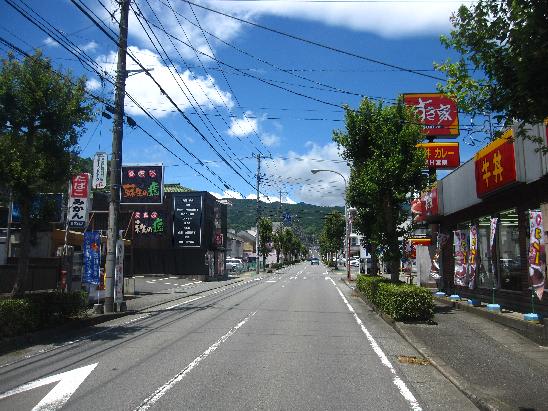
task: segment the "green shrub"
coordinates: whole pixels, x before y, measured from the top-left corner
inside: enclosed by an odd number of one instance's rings
[[[37,328],[40,323],[38,313],[32,303],[25,299],[8,299],[0,300],[0,337],[9,337],[21,334]]]
[[[78,291],[68,293],[56,292],[29,294],[22,298],[0,300],[0,336],[8,337],[34,331],[38,329],[57,325],[67,320],[68,318],[79,315],[87,308],[87,293]]]
[[[397,321],[421,321],[432,320],[434,313],[434,307],[433,296],[429,290],[399,282],[395,283],[382,277],[372,276],[358,276],[357,283],[357,288],[366,295],[364,296],[381,311],[389,315]]]

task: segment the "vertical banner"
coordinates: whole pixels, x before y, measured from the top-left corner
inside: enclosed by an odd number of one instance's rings
[[[529,219],[530,221],[530,241],[528,261],[529,265],[529,274],[530,282],[540,301],[544,293],[545,279],[544,275],[546,263],[546,257],[544,247],[542,243],[543,228],[542,227],[542,213],[539,211],[530,211]]]
[[[489,246],[490,244],[491,266],[491,270],[493,282],[493,288],[497,287],[496,286],[496,275],[497,275],[495,267],[496,267],[496,247],[495,249],[496,241],[496,234],[498,222],[498,217],[492,217],[490,223],[490,239]]]
[[[430,277],[437,281],[441,278],[440,269],[440,256],[442,248],[445,246],[449,237],[447,234],[442,233],[438,233],[436,247],[432,261],[430,272]]]
[[[467,248],[466,233],[460,230],[454,231],[454,258],[455,262],[454,275],[454,281],[455,285],[466,286],[467,266],[466,259],[467,261]]]
[[[98,152],[94,155],[93,164],[93,171],[92,188],[97,189],[102,189],[106,187],[107,169],[107,161],[108,161],[106,152]]]
[[[72,177],[70,185],[68,205],[67,208],[67,227],[72,228],[85,228],[88,220],[88,215],[90,180],[90,175],[87,173],[81,173]]]
[[[84,233],[83,247],[84,273],[82,279],[82,283],[93,284],[98,285],[100,282],[100,264],[101,258],[100,249],[101,244],[100,233],[97,231],[88,231]]]
[[[115,267],[114,290],[114,303],[121,303],[123,300],[123,278],[124,248],[124,244],[123,240],[119,239],[116,243]]]
[[[471,225],[470,230],[469,241],[470,245],[468,263],[468,286],[470,290],[475,288],[477,265],[477,261],[478,239],[478,229],[476,225]]]

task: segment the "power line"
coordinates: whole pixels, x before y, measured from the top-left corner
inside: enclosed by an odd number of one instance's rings
[[[209,11],[235,20],[265,30],[312,45],[326,49],[335,52],[353,57],[373,63],[381,65],[402,71],[437,80],[445,82],[446,79],[410,69],[400,66],[356,54],[356,53],[351,52],[317,42],[272,28],[237,17],[228,14],[203,5],[197,4],[188,0],[180,0],[195,6]]]

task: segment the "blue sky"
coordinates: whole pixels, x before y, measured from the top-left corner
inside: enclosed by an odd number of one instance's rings
[[[310,168],[332,169],[347,175],[349,171],[331,140],[332,130],[344,127],[341,104],[358,105],[362,95],[385,99],[388,104],[400,94],[408,92],[434,92],[437,80],[373,63],[362,58],[352,57],[247,24],[197,6],[201,5],[273,29],[364,57],[442,77],[440,73],[432,71],[432,64],[455,56],[440,45],[439,36],[450,31],[449,16],[461,3],[453,1],[225,1],[221,0],[197,1],[193,7],[183,0],[133,0],[143,16],[138,19],[156,34],[163,49],[152,44],[132,11],[130,15],[129,44],[131,53],[145,66],[200,133],[187,122],[145,74],[134,74],[127,79],[127,91],[168,130],[169,135],[126,98],[126,111],[137,123],[177,156],[172,154],[140,130],[125,127],[123,150],[124,163],[164,163],[165,181],[215,193],[221,196],[254,198],[256,159],[251,157],[259,151],[273,158],[263,160],[264,183],[260,191],[274,201],[282,190],[284,200],[325,205],[342,205],[344,186],[341,178],[331,173],[310,174]],[[30,13],[34,12],[76,45],[81,56],[91,59],[104,78],[114,75],[116,52],[114,43],[68,0],[28,1],[10,0]],[[89,91],[113,101],[112,85],[84,66],[48,34],[38,29],[3,1],[0,5],[0,35],[28,52],[39,46],[55,65],[87,77]],[[80,140],[82,156],[89,157],[99,150],[111,152],[111,121],[99,115]],[[102,4],[117,17],[116,3],[111,0],[88,0],[83,3],[116,33],[117,26]],[[471,146],[466,132],[461,132],[461,161],[467,160],[484,142]],[[461,125],[468,126],[471,119],[461,116]],[[128,69],[138,67],[128,58]],[[474,137],[482,141],[484,135],[478,132]],[[2,47],[0,52],[3,57],[8,48]],[[97,105],[98,114],[105,109]]]

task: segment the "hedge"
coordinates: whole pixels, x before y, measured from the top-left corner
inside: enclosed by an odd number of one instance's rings
[[[82,314],[87,307],[87,293],[78,291],[69,293],[57,292],[30,294],[20,298],[11,298],[0,300],[0,337],[10,337],[61,324],[70,318]]]
[[[432,320],[434,313],[434,303],[432,294],[429,290],[412,285],[399,282],[393,282],[382,277],[374,276],[358,276],[357,283],[357,289],[364,293],[367,299],[381,311],[389,315],[394,319],[398,321],[423,321]]]

